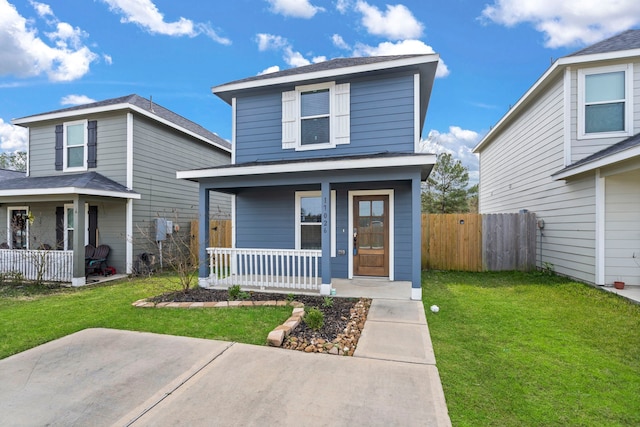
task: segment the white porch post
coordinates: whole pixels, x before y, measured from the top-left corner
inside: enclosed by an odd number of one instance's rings
[[[74,229],[73,238],[73,265],[72,286],[82,286],[86,284],[85,271],[85,262],[84,255],[86,222],[85,221],[85,200],[81,195],[77,195],[74,199],[73,204]]]
[[[331,238],[332,240],[331,232],[332,228],[331,219],[331,196],[330,183],[324,180],[321,184],[322,223],[321,224],[322,230],[321,237],[322,257],[321,261],[322,275],[322,280],[320,290],[320,295],[330,295],[331,287]]]
[[[199,277],[198,282],[200,287],[208,287],[209,273],[208,265],[209,265],[208,255],[206,249],[209,245],[209,237],[210,191],[204,184],[200,183],[199,186],[199,228],[198,232],[199,240],[198,239],[199,247],[198,251],[199,267]]]
[[[421,179],[420,172],[417,172],[415,177],[412,180],[412,199],[411,203],[412,221],[412,279],[411,300],[422,300],[421,275],[421,253],[422,247],[421,234]]]

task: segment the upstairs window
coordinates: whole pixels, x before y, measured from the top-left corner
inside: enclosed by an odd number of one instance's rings
[[[335,148],[338,144],[350,144],[350,83],[340,84],[329,82],[320,84],[300,86],[293,91],[283,92],[282,97],[282,149],[309,150]]]
[[[580,70],[578,83],[579,101],[579,126],[578,133],[580,138],[597,138],[602,137],[625,136],[630,134],[632,110],[631,105],[632,93],[631,84],[628,80],[632,73],[626,65],[619,66]]]
[[[80,171],[84,171],[89,168],[97,168],[97,121],[90,121],[82,120],[56,125],[55,132],[55,169],[59,171],[67,171],[71,172]]]

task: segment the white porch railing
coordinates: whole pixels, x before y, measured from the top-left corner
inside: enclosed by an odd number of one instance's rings
[[[319,268],[320,250],[288,250],[266,249],[224,248],[206,248],[209,255],[210,272],[209,281],[211,286],[232,286],[236,285],[262,288],[279,288],[318,291],[320,286]]]
[[[20,274],[25,280],[36,280],[62,282],[71,282],[73,273],[73,251],[43,250],[22,250],[0,249],[0,274],[8,274],[13,275]]]

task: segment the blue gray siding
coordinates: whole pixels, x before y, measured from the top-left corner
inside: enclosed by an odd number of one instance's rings
[[[278,160],[292,160],[300,158],[312,158],[369,154],[383,152],[414,152],[414,78],[412,74],[354,81],[350,84],[351,131],[351,143],[331,149],[296,151],[292,149],[282,150],[282,104],[281,92],[265,93],[239,98],[236,103],[236,163]],[[281,89],[285,91],[294,89],[290,87]]]

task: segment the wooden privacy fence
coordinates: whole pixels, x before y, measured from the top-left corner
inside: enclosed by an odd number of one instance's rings
[[[232,225],[230,220],[210,220],[209,225],[209,247],[231,248],[232,244]],[[199,232],[199,220],[192,220],[190,226],[191,241],[190,243],[191,247],[190,249],[191,253],[194,258],[194,264],[197,264]]]
[[[536,217],[534,213],[524,213],[522,214],[422,214],[422,269],[429,269],[469,271],[535,270],[536,248]]]

